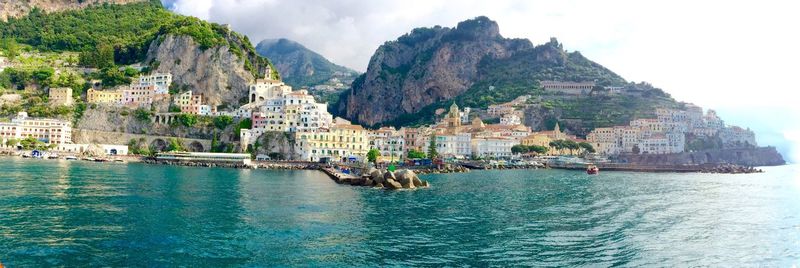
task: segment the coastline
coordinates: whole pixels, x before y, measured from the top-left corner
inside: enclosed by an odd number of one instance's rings
[[[84,159],[73,160],[78,161],[109,163],[140,163],[154,165],[165,165],[195,167],[212,167],[246,169],[289,170],[322,170],[329,165],[314,162],[302,161],[254,161],[250,164],[200,161],[158,160],[152,157],[131,155],[105,158],[101,161],[91,161]],[[601,171],[639,172],[646,173],[725,173],[730,174],[759,173],[764,171],[756,167],[727,164],[674,165],[647,165],[616,163],[596,163]],[[558,169],[582,171],[586,169],[585,165],[553,164],[538,166],[529,165],[523,166],[508,165],[490,166],[480,166],[468,164],[447,164],[440,167],[400,166],[399,168],[409,169],[420,175],[429,174],[457,173],[470,172],[470,170],[506,170],[529,169]],[[23,157],[12,151],[0,151],[0,157]],[[42,159],[45,160],[65,160],[60,156],[58,159]]]

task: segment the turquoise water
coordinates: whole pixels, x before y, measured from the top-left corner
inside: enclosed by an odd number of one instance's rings
[[[320,172],[217,169],[0,158],[0,262],[10,267],[47,266],[419,266],[728,266],[792,267],[800,262],[800,166],[769,167],[764,174],[740,175],[615,173],[605,172],[593,177],[580,172],[553,170],[490,171],[426,176],[434,188],[396,192],[337,185]]]

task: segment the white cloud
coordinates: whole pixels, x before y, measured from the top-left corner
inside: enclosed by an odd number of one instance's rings
[[[600,1],[578,0],[553,1],[415,0],[401,1],[379,0],[227,0],[175,0],[167,5],[177,12],[200,17],[214,22],[231,24],[235,30],[245,33],[255,42],[265,38],[288,38],[299,42],[340,64],[364,71],[373,52],[383,42],[394,39],[416,27],[444,26],[453,27],[460,21],[482,15],[498,21],[503,36],[531,39],[534,44],[544,43],[551,37],[557,37],[568,50],[577,50],[589,58],[608,67],[629,80],[650,82],[672,94],[677,100],[693,102],[705,107],[732,110],[772,108],[789,108],[796,105],[799,86],[795,80],[800,60],[800,37],[795,33],[800,21],[798,2],[773,0],[755,1],[647,1],[625,0]],[[796,122],[783,122],[783,129],[800,129]]]

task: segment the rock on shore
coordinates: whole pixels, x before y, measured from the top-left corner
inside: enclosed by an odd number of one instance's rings
[[[366,173],[362,179],[365,181],[365,186],[371,186],[394,190],[401,189],[405,189],[426,188],[430,186],[428,182],[420,179],[415,172],[407,169],[400,170],[395,172],[379,170],[373,168]]]

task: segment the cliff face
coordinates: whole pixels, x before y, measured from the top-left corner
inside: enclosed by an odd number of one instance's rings
[[[23,1],[15,0],[2,0],[0,3],[0,21],[7,21],[8,18],[15,17],[19,17],[27,15],[33,8],[37,8],[46,13],[68,10],[84,8],[91,5],[106,3],[117,4],[124,4],[136,2],[143,2],[148,0],[90,0],[86,1],[66,0],[27,0]]]
[[[394,41],[386,43],[377,49],[370,61],[367,72],[356,79],[351,88],[342,98],[337,108],[339,113],[352,120],[370,125],[393,119],[400,115],[413,113],[432,103],[449,100],[465,92],[474,82],[478,75],[478,63],[485,58],[502,58],[524,49],[533,48],[528,40],[506,39],[499,34],[499,25],[485,17],[479,17],[458,24],[456,28],[437,27],[416,29]]]
[[[286,83],[295,87],[310,86],[322,84],[333,78],[336,78],[344,82],[351,82],[358,74],[357,72],[348,68],[334,64],[329,61],[321,55],[311,50],[296,42],[286,39],[268,39],[260,42],[256,47],[256,51],[261,55],[270,59],[278,70]]]
[[[243,59],[233,52],[230,46],[220,46],[203,49],[189,36],[166,35],[158,38],[151,43],[147,55],[146,62],[157,65],[156,71],[164,73],[168,72],[173,75],[173,83],[179,85],[185,85],[192,91],[204,94],[204,100],[213,105],[225,105],[232,108],[237,107],[246,97],[248,89],[246,85],[255,79],[253,71],[247,69],[245,60],[253,65],[254,71],[258,74],[263,73],[268,62],[258,59],[256,55],[243,54]],[[230,42],[232,46],[240,46],[243,44],[236,42]]]
[[[769,166],[784,165],[786,162],[775,147],[762,147],[758,148],[733,149],[715,150],[711,150],[687,153],[655,155],[620,155],[617,160],[622,162],[643,165],[679,165],[726,164],[734,164],[746,166]]]

